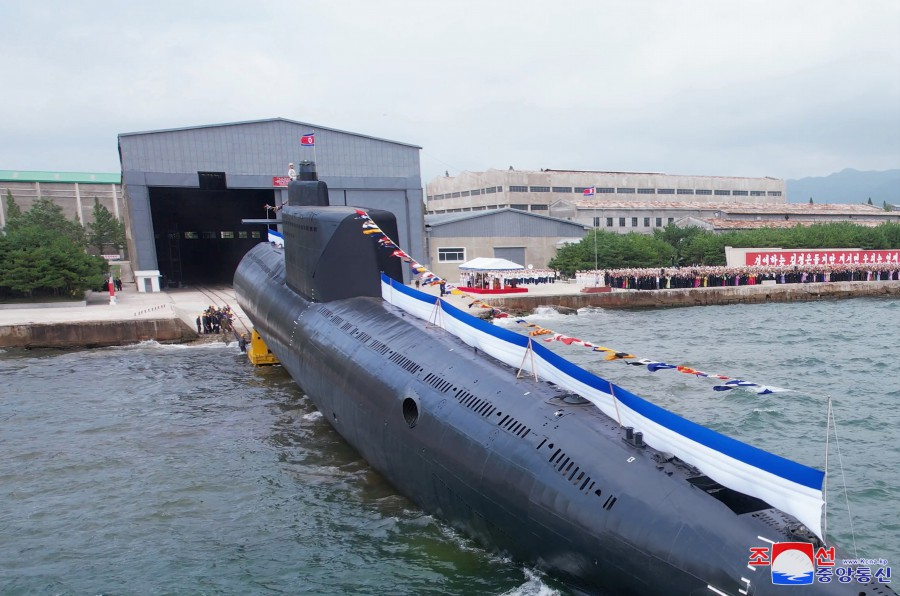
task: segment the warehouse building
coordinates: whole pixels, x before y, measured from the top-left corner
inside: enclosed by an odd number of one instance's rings
[[[587,196],[594,198],[599,206],[606,202],[713,202],[717,203],[782,204],[787,201],[785,181],[774,178],[754,178],[672,175],[657,173],[641,173],[555,170],[521,171],[511,168],[507,170],[489,170],[482,172],[463,172],[456,176],[437,177],[427,184],[427,212],[435,214],[501,208],[506,207],[547,214],[555,203],[577,199]]]
[[[508,208],[545,215],[619,233],[650,233],[667,225],[696,226],[715,231],[789,226],[841,221],[872,225],[887,221],[900,221],[900,214],[869,205],[787,203],[785,180],[768,177],[754,178],[707,176],[683,176],[654,173],[549,170],[521,171],[510,168],[506,170],[488,170],[484,172],[463,172],[454,177],[447,175],[433,179],[427,186],[427,213],[433,215],[486,211]]]
[[[281,118],[264,120],[119,134],[118,142],[126,204],[127,241],[139,291],[152,291],[164,286],[230,283],[238,262],[251,247],[267,237],[266,225],[247,226],[241,220],[277,217],[276,208],[287,201],[288,164],[315,161],[319,178],[328,184],[331,203],[381,209],[396,213],[400,238],[394,239],[412,255],[421,258],[424,210],[419,160],[420,147]]]
[[[619,233],[637,232],[648,233],[671,224],[681,227],[693,226],[715,231],[764,228],[781,228],[820,223],[846,222],[870,226],[889,221],[900,222],[900,213],[865,204],[817,204],[795,203],[769,204],[735,203],[715,203],[643,201],[625,202],[600,202],[585,198],[568,201],[561,201],[553,205],[550,211],[552,216]]]
[[[480,257],[506,259],[527,268],[544,269],[550,260],[555,257],[559,248],[568,243],[577,243],[586,235],[588,227],[574,222],[520,210],[506,208],[486,211],[425,216],[427,254],[435,274],[445,279],[454,280],[459,279],[459,265]]]

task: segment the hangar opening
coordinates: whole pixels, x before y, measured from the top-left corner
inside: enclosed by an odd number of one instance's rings
[[[266,229],[260,225],[250,226],[241,223],[241,219],[266,218],[265,205],[275,203],[273,189],[227,189],[217,183],[215,176],[201,177],[201,188],[167,187],[149,187],[149,199],[156,251],[162,287],[180,287],[196,285],[231,285],[236,267],[240,260],[253,246],[266,239]]]

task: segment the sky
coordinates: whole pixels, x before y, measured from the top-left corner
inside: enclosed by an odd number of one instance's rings
[[[0,95],[0,169],[81,172],[118,172],[117,134],[279,117],[420,146],[423,184],[440,175],[497,168],[663,172],[668,174],[792,178],[823,176],[847,168],[868,171],[900,168],[900,3],[896,0],[727,0],[453,1],[346,0],[125,2],[115,1],[4,0],[0,3],[2,84]]]

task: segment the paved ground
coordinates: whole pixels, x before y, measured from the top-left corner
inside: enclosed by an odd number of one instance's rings
[[[0,308],[0,326],[45,323],[130,320],[138,318],[157,319],[180,318],[194,328],[196,316],[210,305],[221,307],[228,303],[237,316],[236,327],[240,332],[244,327],[243,323],[250,324],[238,306],[232,288],[222,287],[213,288],[172,290],[154,293],[139,293],[132,287],[116,293],[116,304],[111,304],[107,293],[90,293],[85,305],[71,306],[55,306],[35,308]]]

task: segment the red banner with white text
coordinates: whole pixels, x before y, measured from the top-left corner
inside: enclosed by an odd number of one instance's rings
[[[783,251],[767,251],[749,252],[745,254],[745,266],[827,266],[897,264],[900,260],[900,250],[787,250]]]

